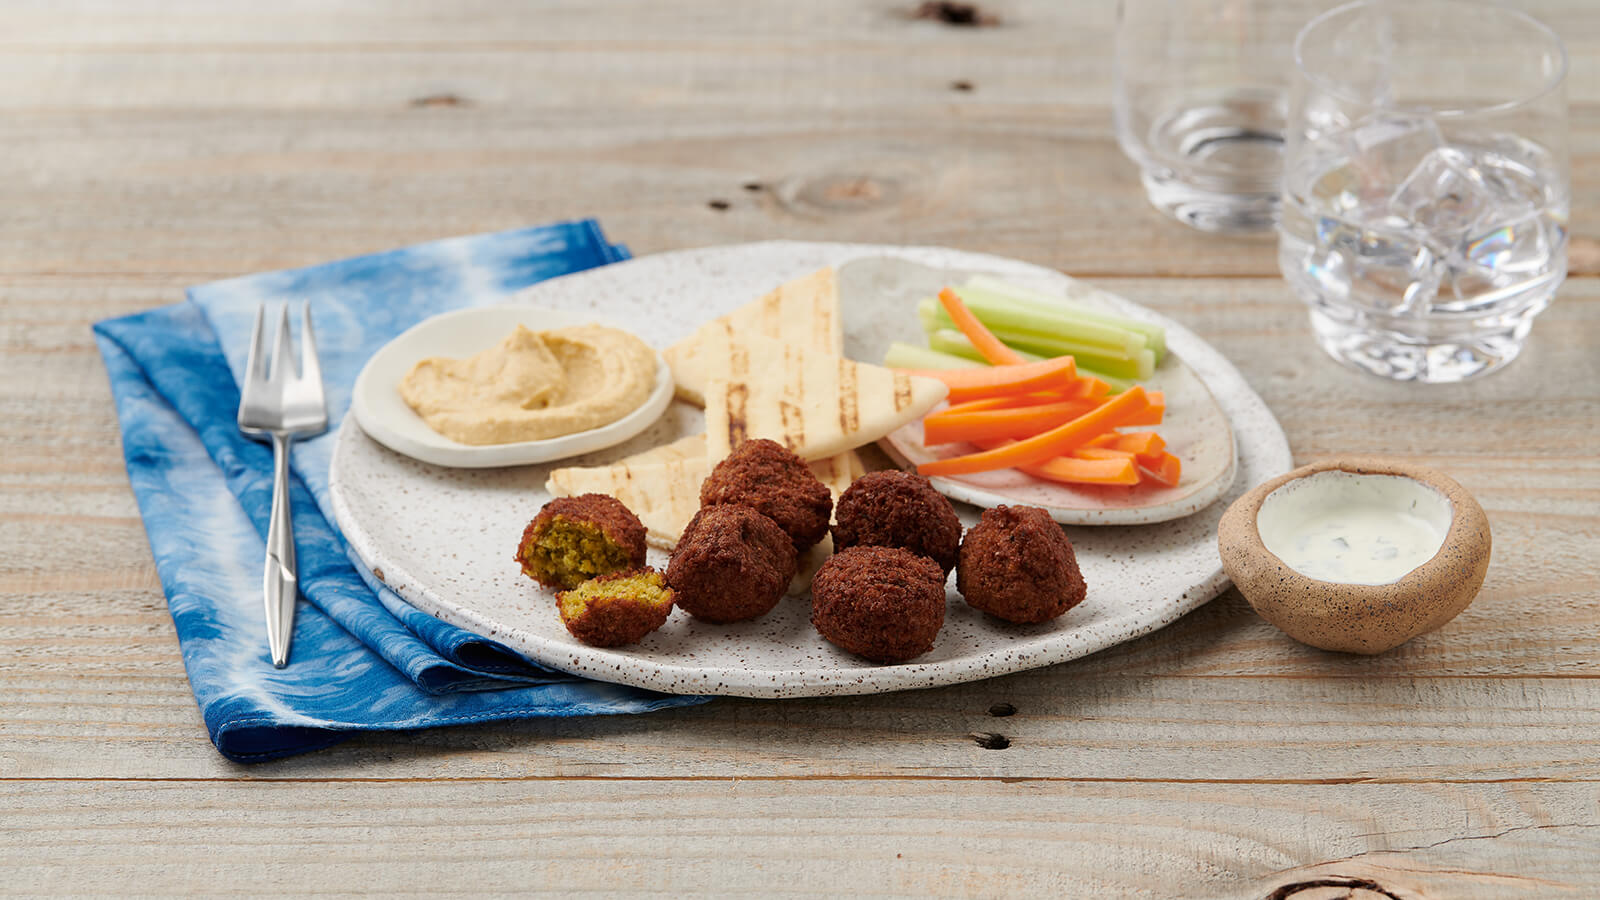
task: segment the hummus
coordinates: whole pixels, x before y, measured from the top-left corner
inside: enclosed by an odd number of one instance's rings
[[[467,359],[431,358],[418,362],[398,386],[401,396],[428,425],[443,436],[467,445],[487,445],[554,438],[611,424],[641,406],[654,390],[658,356],[633,334],[595,324],[535,332],[520,325],[499,344]]]

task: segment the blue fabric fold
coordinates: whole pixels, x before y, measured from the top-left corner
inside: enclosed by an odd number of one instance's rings
[[[593,220],[436,242],[298,270],[250,276],[191,289],[188,302],[99,323],[94,326],[117,406],[129,474],[178,634],[187,672],[213,742],[224,755],[242,762],[259,761],[328,746],[357,731],[417,728],[528,717],[631,713],[704,701],[584,680],[537,665],[501,644],[431,617],[404,602],[366,570],[333,525],[326,480],[331,451],[357,372],[370,354],[413,324],[439,312],[503,300],[506,294],[538,281],[627,258],[626,248],[609,243]],[[316,326],[332,427],[324,436],[296,444],[291,491],[302,595],[289,668],[274,670],[266,654],[260,581],[271,489],[271,448],[241,436],[235,427],[238,387],[257,305],[308,300]]]

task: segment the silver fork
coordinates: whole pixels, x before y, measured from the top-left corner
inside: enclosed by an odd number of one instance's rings
[[[326,404],[308,302],[301,305],[301,352],[298,370],[294,367],[287,303],[280,309],[269,367],[263,332],[264,304],[257,308],[237,420],[241,432],[259,440],[270,439],[274,452],[274,480],[263,583],[269,648],[274,666],[281,669],[287,665],[294,621],[297,591],[297,570],[289,496],[289,463],[291,443],[297,437],[307,437],[323,432],[327,426]]]

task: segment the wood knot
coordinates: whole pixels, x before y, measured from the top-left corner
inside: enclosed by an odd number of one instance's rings
[[[1345,900],[1404,900],[1369,878],[1331,876],[1282,885],[1267,896],[1267,900]]]
[[[965,80],[957,80],[950,83],[950,89],[959,92],[970,92],[974,90],[974,86],[972,82]]]
[[[409,105],[414,108],[449,107],[463,107],[472,105],[466,99],[452,93],[443,93],[418,97],[411,100]]]
[[[1010,740],[1003,735],[991,732],[975,732],[971,736],[975,743],[980,747],[987,750],[1006,750],[1011,744]]]
[[[1000,702],[990,706],[988,710],[988,714],[993,717],[1008,717],[1016,713],[1016,707],[1010,703]]]
[[[728,200],[718,199],[712,199],[706,204],[710,209],[721,212],[730,209],[731,205]]]
[[[856,214],[894,206],[900,201],[903,191],[897,181],[862,174],[838,174],[786,181],[777,192],[780,202],[793,211],[804,214]]]
[[[957,2],[953,0],[928,0],[918,6],[911,14],[911,18],[933,20],[948,25],[960,27],[986,27],[999,25],[999,16],[986,12],[975,3]]]

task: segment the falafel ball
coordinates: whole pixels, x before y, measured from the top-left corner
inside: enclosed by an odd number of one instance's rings
[[[887,470],[867,474],[855,480],[840,496],[836,509],[836,523],[832,529],[835,552],[857,546],[899,547],[933,560],[947,575],[955,565],[961,538],[961,525],[951,502],[931,486],[927,478],[900,470]]]
[[[673,606],[673,594],[661,573],[647,567],[597,576],[557,595],[558,609],[562,622],[578,640],[595,647],[612,647],[636,643],[665,623]]]
[[[943,623],[946,609],[945,576],[934,561],[901,548],[858,546],[838,552],[821,566],[813,581],[812,623],[824,638],[843,649],[876,662],[891,663],[904,662],[930,650]]]
[[[665,577],[675,592],[677,605],[699,619],[715,623],[728,623],[755,618],[773,609],[796,573],[797,559],[791,539],[774,521],[747,506],[727,504],[701,507],[685,529],[672,554]]]
[[[801,458],[780,444],[768,439],[751,439],[743,442],[726,458],[715,466],[701,487],[700,500],[702,506],[733,504],[747,506],[768,517],[790,536],[796,553],[803,553],[819,542],[827,532],[833,505],[831,493]]]
[[[985,510],[978,524],[968,531],[960,548],[956,585],[969,606],[1012,623],[1025,624],[1039,623],[1060,616],[1085,599],[1087,589],[1072,546],[1063,529],[1042,508],[1004,505]]]
[[[589,493],[572,497],[556,498],[547,503],[525,529],[514,557],[527,575],[548,588],[571,589],[592,577],[643,566],[646,558],[645,528],[636,515],[618,500],[605,494]]]

